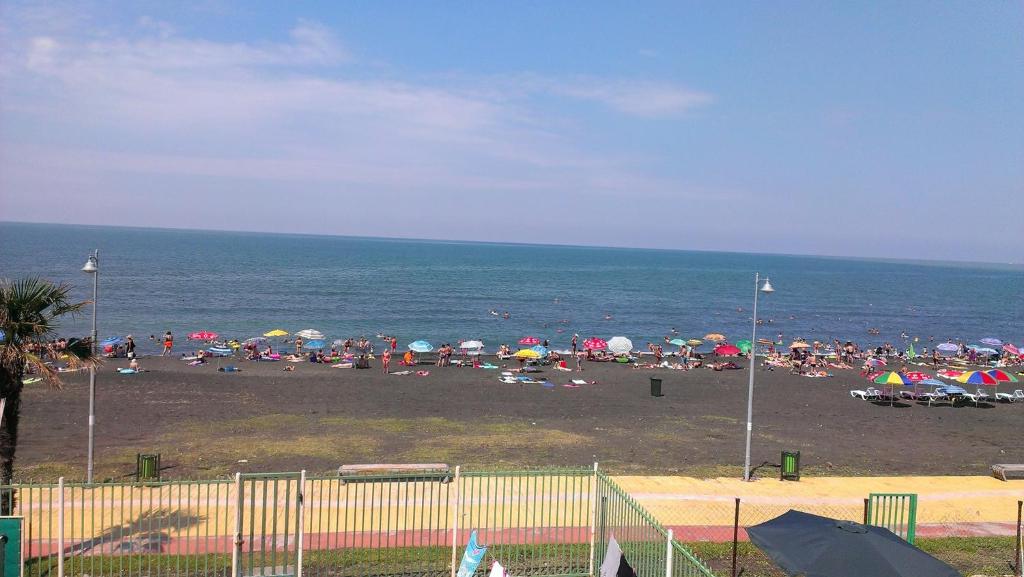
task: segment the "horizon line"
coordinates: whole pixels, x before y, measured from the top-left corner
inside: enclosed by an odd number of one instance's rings
[[[539,243],[442,238],[374,236],[321,233],[284,232],[246,229],[217,229],[162,226],[140,226],[82,223],[71,223],[36,221],[0,220],[0,224],[31,225],[41,225],[139,230],[250,234],[263,234],[279,236],[342,238],[368,240],[401,241],[414,241],[471,244],[590,249],[641,250],[672,252],[711,253],[765,256],[808,257],[841,260],[852,260],[894,263],[908,263],[934,266],[939,265],[985,265],[1024,270],[1024,262],[1007,262],[944,260],[924,258],[894,258],[865,256],[804,253],[783,253],[748,251],[668,248],[645,246],[624,246],[575,244],[569,243]]]

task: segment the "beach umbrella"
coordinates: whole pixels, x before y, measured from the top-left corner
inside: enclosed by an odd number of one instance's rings
[[[215,339],[219,336],[218,333],[210,331],[195,331],[197,332],[190,333],[187,337],[193,340],[211,340]]]
[[[964,384],[995,386],[999,383],[996,378],[989,374],[983,371],[968,371],[956,377],[957,381]]]
[[[584,341],[583,345],[584,349],[591,350],[598,350],[607,349],[608,343],[602,339],[594,337],[592,337]]]
[[[937,372],[937,376],[944,378],[951,379],[955,379],[964,373],[962,371],[948,369],[942,370]]]
[[[464,342],[460,344],[460,348],[463,349],[468,350],[472,349],[476,350],[484,348],[484,343],[478,340],[469,340]]]
[[[1021,351],[1015,345],[1008,343],[1002,346],[1003,351],[1011,354],[1016,356],[1021,354]]]
[[[712,341],[717,342],[725,341],[726,337],[722,334],[718,333],[710,333],[704,336],[704,340]]]
[[[892,406],[895,395],[895,388],[898,386],[912,386],[915,384],[904,375],[894,371],[888,371],[872,379],[873,382],[877,384],[887,385],[892,388],[892,393],[890,396],[890,406]]]
[[[540,357],[544,357],[548,355],[549,350],[541,345],[535,345],[529,349],[539,353]]]
[[[945,393],[952,395],[961,395],[967,393],[966,389],[963,388],[957,385],[950,384],[946,384],[944,387]]]
[[[326,347],[325,340],[315,339],[307,342],[302,346],[308,350],[320,350]]]
[[[932,378],[926,379],[916,383],[921,386],[936,387],[945,387],[949,385],[942,381]]]
[[[615,354],[627,354],[633,350],[633,344],[631,340],[623,336],[611,337],[607,343],[608,350]]]
[[[324,334],[314,329],[303,329],[305,330],[298,331],[295,335],[304,339],[311,340],[321,340],[325,338]]]
[[[541,357],[542,355],[532,348],[522,349],[516,352],[514,356],[519,359],[536,359]]]
[[[695,347],[699,346],[703,344],[703,340],[699,339],[690,339],[686,341],[687,345]]]
[[[983,347],[976,345],[969,345],[968,348],[973,350],[977,353],[981,355],[995,355],[999,353],[996,350],[988,347]]]
[[[922,372],[915,371],[911,372],[907,372],[905,375],[909,380],[916,383],[917,382],[924,381],[932,378],[932,376]]]
[[[749,354],[753,348],[753,343],[749,340],[740,340],[735,343],[735,346],[741,350],[744,354]]]
[[[684,346],[688,344],[689,343],[685,340],[680,338],[676,338],[669,341],[669,344],[676,346]]]
[[[757,341],[758,344],[765,345],[772,345],[775,343],[771,340],[766,338],[759,338]]]
[[[818,577],[960,577],[960,573],[950,566],[917,548],[886,528],[846,521],[791,510],[778,517],[747,529],[747,533],[752,543],[764,552],[789,575],[802,575]]]
[[[263,334],[263,336],[268,337],[280,337],[289,335],[288,332],[281,329],[273,329]]]
[[[886,360],[881,358],[875,357],[869,357],[865,362],[865,364],[871,367],[879,367],[886,366],[887,362]]]
[[[525,336],[517,342],[521,345],[528,346],[537,345],[542,341],[539,338],[531,336]]]
[[[266,343],[268,339],[264,337],[252,337],[243,342],[247,345]]]
[[[951,343],[941,343],[934,348],[943,353],[956,353],[959,349],[958,345]]]
[[[1018,379],[1014,376],[1002,370],[998,369],[984,371],[994,378],[999,382],[1009,382],[1013,383],[1018,382]]]
[[[790,349],[802,349],[811,348],[811,345],[806,342],[802,341],[793,341],[789,346]]]
[[[124,343],[124,339],[118,335],[114,337],[109,337],[100,342],[98,346],[105,347],[109,346],[112,347],[117,346]]]
[[[434,347],[428,342],[424,340],[418,340],[413,342],[408,345],[408,349],[414,352],[419,353],[425,353],[433,351]]]
[[[718,356],[736,356],[740,354],[741,350],[737,346],[726,344],[715,346],[714,353]]]
[[[1004,344],[1000,339],[989,337],[980,339],[980,342],[991,347],[1000,347]]]

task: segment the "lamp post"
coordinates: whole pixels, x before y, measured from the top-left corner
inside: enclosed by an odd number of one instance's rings
[[[95,387],[96,369],[94,364],[90,364],[89,385],[88,447],[87,466],[87,483],[93,483],[94,458],[95,397]],[[94,358],[97,353],[97,306],[99,269],[98,262],[98,248],[88,259],[82,269],[84,273],[93,275],[93,305],[91,351]]]
[[[754,383],[754,376],[756,360],[756,343],[757,311],[758,293],[763,292],[767,294],[775,292],[768,278],[765,278],[763,286],[759,286],[760,280],[759,273],[755,273],[755,286],[753,312],[753,322],[749,372],[748,398],[747,409],[746,434],[746,442],[744,472],[744,481],[750,481],[750,465],[752,422],[753,399]]]

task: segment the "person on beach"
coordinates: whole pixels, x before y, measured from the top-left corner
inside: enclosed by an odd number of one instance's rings
[[[574,356],[576,360],[576,370],[581,373],[584,369],[583,370],[582,359],[582,355],[578,354],[574,354]]]
[[[140,367],[137,358],[132,357],[128,368],[134,371],[139,372],[140,372]]]
[[[382,370],[384,374],[389,374],[390,362],[392,354],[390,349],[385,349],[381,356],[382,366]]]
[[[579,335],[574,333],[574,334],[571,341],[571,346],[572,354],[575,356],[577,353],[578,341]]]
[[[136,345],[133,339],[132,335],[127,335],[126,340],[125,349],[127,358],[134,359],[136,355],[135,352]]]
[[[302,337],[296,337],[295,342],[295,354],[297,355],[301,355],[302,353],[302,349],[303,341]]]
[[[390,342],[391,352],[394,353],[396,352],[398,343],[396,337],[391,337]]]
[[[161,356],[166,356],[170,354],[172,350],[173,341],[173,337],[171,331],[167,330],[163,338],[163,350]]]

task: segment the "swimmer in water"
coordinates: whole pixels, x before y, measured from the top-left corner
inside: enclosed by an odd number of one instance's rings
[[[499,314],[497,310],[491,309],[489,312],[490,315],[495,316],[499,316]]]

